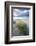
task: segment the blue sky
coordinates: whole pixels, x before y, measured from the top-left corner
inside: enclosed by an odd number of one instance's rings
[[[16,16],[14,17],[15,19],[18,18],[19,20],[19,16],[21,18],[25,18],[25,20],[28,16],[29,18],[29,9],[13,9],[13,16]]]

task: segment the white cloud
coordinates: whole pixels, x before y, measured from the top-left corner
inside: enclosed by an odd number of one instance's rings
[[[13,9],[13,16],[18,16],[22,14],[24,14],[24,15],[28,12],[30,11],[28,10],[24,10],[22,11],[18,9]]]

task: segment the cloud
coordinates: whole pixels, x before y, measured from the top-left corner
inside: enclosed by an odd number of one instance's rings
[[[13,9],[13,16],[23,16],[24,14],[24,16],[28,15],[29,11],[30,10],[25,10]]]

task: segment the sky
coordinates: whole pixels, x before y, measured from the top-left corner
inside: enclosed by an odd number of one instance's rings
[[[29,16],[29,9],[19,9],[13,8],[13,15],[14,19],[23,19],[21,18],[27,19]],[[14,16],[15,16],[15,17],[14,18]]]

